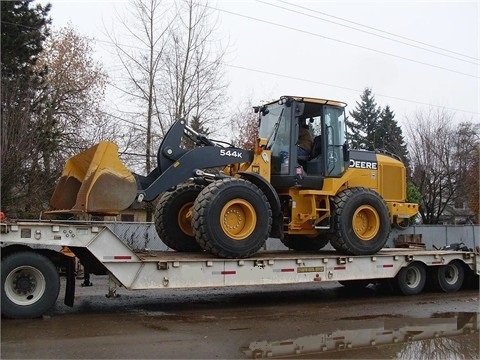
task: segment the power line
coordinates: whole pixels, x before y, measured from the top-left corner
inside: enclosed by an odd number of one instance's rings
[[[354,92],[362,94],[363,90],[356,89],[348,87],[336,85],[328,83],[292,76],[266,71],[235,65],[224,63],[225,66],[242,70],[264,74],[299,81],[306,82],[314,84],[337,88]],[[473,114],[478,116],[480,113],[472,111],[465,110],[453,108],[412,100],[383,94],[375,93],[376,96],[407,102],[416,104],[429,106],[461,112]]]
[[[297,4],[293,4],[286,1],[280,0],[276,0],[279,2],[293,6],[297,7],[330,17],[349,23],[380,32],[400,38],[406,40],[433,48],[454,54],[469,58],[476,61],[480,61],[480,59],[467,55],[457,52],[440,47],[430,44],[416,40],[400,35],[383,30],[343,18],[319,11],[308,8]]]
[[[215,8],[208,6],[210,8],[217,11],[248,19],[283,28],[303,33],[333,41],[355,47],[393,57],[435,68],[470,77],[478,79],[480,77],[459,71],[428,63],[419,61],[380,50],[375,49],[368,47],[329,37],[312,32],[273,22],[265,20],[242,14],[237,13],[223,9]]]
[[[479,58],[477,62],[464,59],[437,51],[433,50],[420,46],[408,43],[409,42],[394,39],[390,37],[374,33],[370,31],[364,30],[351,26],[343,24],[316,16],[284,7],[280,6],[261,0],[255,0],[255,1],[274,7],[298,14],[306,16],[337,25],[351,29],[371,35],[381,38],[426,51],[454,59],[460,61],[469,63],[474,65],[478,65],[478,61],[480,61]],[[317,11],[298,5],[289,3],[281,0],[277,0],[277,1],[293,6],[308,10],[313,12],[317,12]],[[327,16],[335,16],[330,15],[320,12],[317,13]],[[379,29],[375,29],[376,31],[383,32],[389,34],[389,33]],[[344,21],[354,23],[346,19],[338,18]],[[353,24],[361,26],[368,27],[367,26],[356,23]],[[414,40],[406,38],[410,41],[415,42],[418,42]],[[442,50],[448,52],[452,52],[450,51],[442,48]],[[468,57],[467,55],[463,55],[461,56]],[[433,47],[431,44],[427,46]]]

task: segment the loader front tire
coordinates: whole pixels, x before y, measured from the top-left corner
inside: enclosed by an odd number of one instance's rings
[[[197,241],[204,250],[223,258],[245,258],[257,252],[264,244],[270,232],[272,221],[272,213],[270,205],[264,193],[254,184],[243,179],[227,178],[212,183],[203,189],[195,201],[192,218],[193,230]]]
[[[290,249],[297,251],[317,251],[322,249],[328,244],[329,240],[325,234],[321,234],[314,236],[285,234],[283,239],[280,240],[284,245]]]
[[[174,250],[181,252],[198,252],[203,250],[195,239],[191,223],[192,217],[192,209],[195,200],[202,190],[203,186],[192,184],[183,184],[178,186],[174,191],[164,193],[161,197],[157,205],[155,213],[155,225],[158,235],[165,245]]]
[[[334,232],[329,234],[330,242],[335,249],[342,253],[353,255],[367,255],[374,254],[384,247],[391,229],[388,207],[379,194],[372,190],[360,187],[347,189],[341,192],[332,199],[333,215],[332,223]]]
[[[60,281],[58,271],[52,262],[46,257],[32,251],[24,251],[20,252],[15,252],[2,259],[1,266],[1,311],[2,315],[12,318],[34,318],[42,315],[56,303],[60,288]]]

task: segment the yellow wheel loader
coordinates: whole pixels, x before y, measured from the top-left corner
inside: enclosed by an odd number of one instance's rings
[[[290,249],[302,251],[317,251],[329,243],[339,252],[355,255],[365,255],[377,253],[386,243],[391,227],[417,214],[419,205],[406,202],[406,168],[399,159],[385,153],[369,151],[349,150],[346,143],[345,104],[339,101],[291,96],[283,96],[279,100],[253,108],[258,115],[259,136],[253,151],[237,148],[225,142],[212,140],[188,127],[184,119],[177,120],[168,131],[159,147],[156,168],[146,176],[131,173],[119,160],[117,147],[114,143],[103,142],[68,160],[51,201],[51,213],[117,214],[135,203],[152,201],[160,196],[155,213],[156,229],[162,241],[174,250],[190,252],[205,250],[223,258],[245,258],[257,252],[269,237],[277,237]],[[307,155],[299,153],[298,138],[301,127],[308,129],[313,139],[312,151]],[[194,148],[185,148],[185,137],[195,142]]]

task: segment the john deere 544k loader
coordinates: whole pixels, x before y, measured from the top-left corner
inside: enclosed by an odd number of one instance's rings
[[[406,167],[396,158],[380,152],[349,150],[345,138],[345,104],[337,101],[289,96],[283,96],[279,100],[254,108],[258,116],[259,135],[253,152],[210,139],[188,127],[184,119],[177,120],[168,131],[159,147],[156,168],[146,176],[131,173],[119,160],[117,145],[104,141],[68,160],[51,200],[51,212],[102,214],[117,214],[135,202],[152,201],[160,196],[155,213],[156,228],[162,241],[176,251],[208,251],[218,256],[228,258],[245,258],[257,252],[269,237],[278,237],[288,247],[295,250],[319,250],[329,242],[339,252],[355,255],[375,254],[386,244],[391,227],[416,214],[418,210],[417,204],[406,203]],[[315,138],[310,156],[297,157],[299,129],[306,126]],[[197,145],[192,149],[184,148],[182,139],[187,136]]]

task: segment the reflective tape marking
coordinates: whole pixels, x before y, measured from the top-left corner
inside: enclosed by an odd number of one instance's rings
[[[133,258],[129,255],[116,255],[114,256],[104,256],[103,259],[106,260],[130,260]]]

